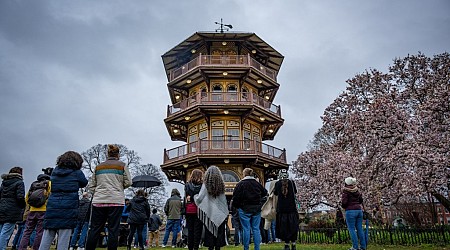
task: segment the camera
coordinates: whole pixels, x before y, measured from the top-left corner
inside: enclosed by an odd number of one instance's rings
[[[54,168],[52,167],[46,167],[48,168],[44,168],[42,169],[43,173],[49,176],[51,176],[52,172]]]

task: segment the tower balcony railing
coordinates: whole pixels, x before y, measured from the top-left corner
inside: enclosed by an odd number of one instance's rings
[[[191,96],[171,106],[169,104],[167,112],[167,117],[178,112],[186,109],[193,106],[200,105],[250,105],[254,104],[263,108],[281,117],[281,110],[280,105],[276,105],[270,102],[254,93],[242,92],[201,92]]]
[[[277,148],[264,143],[248,139],[242,140],[225,139],[209,140],[205,140],[201,139],[172,149],[164,150],[164,164],[194,156],[219,155],[225,155],[229,157],[233,155],[239,156],[246,155],[255,155],[265,157],[282,163],[286,163],[286,150]]]
[[[170,72],[169,79],[171,81],[189,72],[195,68],[199,66],[224,66],[247,67],[252,67],[268,77],[273,80],[276,81],[277,72],[273,70],[269,69],[248,55],[229,55],[225,56],[221,55],[204,55],[200,54],[200,55],[189,62],[185,64],[180,67],[175,69]]]

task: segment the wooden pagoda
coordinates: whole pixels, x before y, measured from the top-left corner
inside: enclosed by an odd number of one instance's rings
[[[284,121],[281,115],[281,106],[272,103],[280,86],[276,79],[284,57],[254,33],[214,32],[197,32],[167,52],[162,57],[168,81],[168,88],[172,104],[167,106],[167,116],[164,120],[171,139],[186,142],[181,146],[164,150],[162,169],[170,180],[184,183],[193,169],[198,168],[205,170],[209,165],[216,165],[221,169],[226,183],[227,194],[232,193],[234,186],[242,177],[242,170],[247,167],[252,167],[263,185],[268,181],[276,177],[280,169],[287,169],[286,150],[269,145],[265,142],[274,138]]]

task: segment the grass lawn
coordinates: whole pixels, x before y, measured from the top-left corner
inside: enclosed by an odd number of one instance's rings
[[[445,247],[439,246],[426,245],[418,246],[389,246],[373,245],[368,246],[368,250],[442,250],[447,249],[445,250],[450,250],[450,246],[443,246]],[[297,244],[296,250],[347,250],[352,246],[348,245],[309,245]],[[271,249],[282,250],[285,244],[279,243],[275,243],[277,244],[261,245],[261,250],[267,250]],[[159,247],[155,248],[150,248],[147,250],[168,250],[173,248],[169,247],[163,248]],[[221,249],[243,249],[242,245],[238,247],[232,246],[227,246]],[[119,250],[125,250],[125,247],[120,247]],[[174,248],[180,250],[184,250],[184,248]],[[253,250],[253,245],[250,245],[250,249]],[[202,250],[207,250],[207,248],[203,247]]]

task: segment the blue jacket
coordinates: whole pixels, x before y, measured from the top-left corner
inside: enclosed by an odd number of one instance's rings
[[[57,166],[52,172],[51,181],[51,192],[47,204],[47,208],[44,219],[44,229],[68,229],[75,228],[77,224],[79,201],[78,189],[86,186],[88,182],[82,171],[73,169],[61,168]]]

